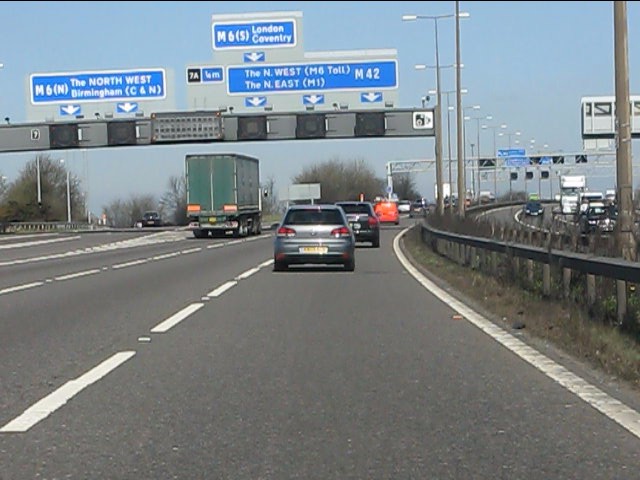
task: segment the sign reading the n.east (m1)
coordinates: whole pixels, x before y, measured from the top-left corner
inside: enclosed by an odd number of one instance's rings
[[[156,100],[166,98],[166,78],[164,69],[100,71],[83,72],[31,74],[30,78],[31,104],[40,105],[55,103],[99,102],[125,100]]]
[[[398,87],[398,72],[396,60],[382,60],[380,61],[353,61],[322,63],[301,63],[277,65],[255,65],[231,66],[227,68],[227,89],[229,95],[253,94],[258,93],[280,93],[308,91],[379,89],[393,89]]]
[[[215,22],[212,24],[213,46],[214,50],[241,49],[258,47],[263,48],[272,48],[293,47],[297,44],[296,37],[296,27],[295,20],[291,19],[280,19],[276,20],[262,20],[246,22]]]

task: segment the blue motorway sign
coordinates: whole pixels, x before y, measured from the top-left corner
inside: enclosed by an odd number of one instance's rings
[[[123,103],[118,103],[116,106],[116,113],[133,113],[137,112],[139,107],[138,103],[134,102],[125,102]]]
[[[302,97],[304,106],[305,105],[313,105],[324,104],[325,102],[325,96],[322,94],[316,95],[318,94],[314,94],[310,95],[303,95]]]
[[[32,74],[30,78],[31,103],[35,105],[76,102],[84,103],[89,102],[100,102],[124,100],[156,100],[166,98],[165,69],[160,69],[141,70],[101,71],[62,73],[54,73]]]
[[[81,112],[81,106],[76,104],[72,104],[68,105],[60,105],[59,108],[59,112],[60,116],[70,116],[79,115]]]
[[[526,150],[522,148],[519,148],[515,149],[499,149],[497,152],[497,158],[512,157],[522,157],[526,155],[525,151]]]
[[[531,163],[530,158],[526,156],[516,156],[515,155],[506,157],[505,158],[504,162],[507,167],[522,167],[529,166]]]
[[[398,88],[398,72],[396,60],[382,60],[380,61],[366,61],[315,63],[301,63],[277,65],[270,64],[234,66],[227,67],[227,89],[229,95],[257,94],[262,93],[278,93],[337,90],[390,89]]]
[[[254,97],[246,97],[245,100],[245,107],[260,107],[265,106],[267,102],[267,98],[263,96],[256,96]]]
[[[296,45],[296,24],[294,19],[280,19],[278,20],[264,20],[245,22],[215,22],[212,24],[213,46],[214,50],[241,49],[252,48],[256,47],[260,48],[293,47]]]
[[[360,98],[361,103],[377,103],[382,101],[383,97],[383,96],[381,92],[369,92],[367,93],[361,93]]]
[[[244,53],[243,58],[244,63],[249,63],[264,62],[266,57],[264,52],[251,52],[249,53]]]
[[[201,79],[202,83],[218,83],[223,81],[224,79],[223,71],[223,67],[203,67],[201,71],[202,75]]]

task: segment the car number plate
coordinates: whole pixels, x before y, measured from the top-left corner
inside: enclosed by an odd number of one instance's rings
[[[318,254],[326,254],[328,250],[328,247],[324,246],[316,246],[312,247],[300,247],[299,251],[301,252],[299,253]]]
[[[361,226],[360,223],[354,223],[356,222],[350,224],[350,225],[353,230],[360,230]]]
[[[213,224],[216,223],[217,219],[216,217],[209,217],[209,223]]]

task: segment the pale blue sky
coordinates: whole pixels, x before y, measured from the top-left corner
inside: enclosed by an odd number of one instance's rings
[[[433,21],[401,22],[402,14],[440,15],[453,13],[455,2],[181,2],[0,2],[0,63],[0,114],[15,123],[25,121],[25,79],[30,73],[162,67],[174,70],[176,77],[175,93],[178,109],[186,108],[186,87],[182,76],[187,63],[214,61],[210,32],[211,14],[271,11],[303,11],[304,41],[306,51],[393,48],[398,50],[400,107],[414,107],[435,83],[433,70],[415,71],[415,63],[435,63]],[[549,145],[550,150],[574,151],[581,148],[580,127],[580,97],[588,95],[613,95],[613,2],[461,2],[461,11],[469,12],[471,17],[462,20],[463,87],[470,91],[464,98],[465,105],[481,104],[480,114],[493,116],[492,124],[507,123],[509,132],[522,131],[522,144]],[[344,159],[365,158],[382,178],[386,161],[433,157],[433,139],[403,139],[290,142],[97,149],[86,152],[53,152],[65,158],[75,174],[85,178],[92,212],[100,213],[102,205],[116,198],[125,198],[134,193],[162,194],[169,175],[182,173],[185,153],[233,149],[262,158],[261,178],[274,177],[278,186],[286,185],[306,165],[337,156]],[[628,2],[631,94],[640,94],[640,3]],[[440,20],[440,62],[444,65],[454,63],[454,20]],[[32,154],[1,154],[0,172],[12,180]],[[416,174],[417,185],[427,197],[433,198],[433,171]],[[442,69],[442,90],[455,89],[453,70]],[[482,154],[492,151],[492,133],[484,131],[481,138]],[[594,177],[594,181],[609,189],[612,178]],[[467,127],[475,139],[475,121]],[[499,138],[497,148],[506,147],[506,140]]]

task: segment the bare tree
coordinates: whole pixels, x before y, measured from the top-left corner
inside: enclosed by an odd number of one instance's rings
[[[116,228],[131,227],[142,218],[143,212],[154,210],[158,210],[156,199],[151,195],[132,195],[129,200],[125,201],[118,199],[103,207],[103,212],[107,219],[107,224]]]
[[[357,200],[360,194],[364,194],[365,198],[370,199],[382,194],[384,182],[381,178],[376,177],[374,171],[366,163],[364,159],[356,159],[344,162],[337,157],[326,162],[307,167],[292,179],[293,183],[321,183],[321,202],[334,202],[344,200]]]
[[[160,203],[161,212],[166,219],[176,225],[184,225],[188,224],[187,207],[186,178],[183,176],[178,176],[172,175],[168,181],[168,189],[161,198]]]
[[[393,174],[393,190],[397,195],[399,199],[409,199],[413,200],[422,197],[415,184],[414,177],[409,173],[402,173],[398,174]]]
[[[278,213],[278,208],[279,202],[275,190],[275,179],[271,175],[267,180],[261,187],[264,192],[266,192],[266,196],[263,196],[262,210],[264,215],[272,215]]]

